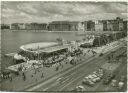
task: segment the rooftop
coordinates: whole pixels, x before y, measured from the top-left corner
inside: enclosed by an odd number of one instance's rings
[[[32,43],[24,45],[21,46],[20,49],[26,51],[35,51],[36,50],[45,48],[57,45],[59,44],[56,42],[40,42],[38,43]]]

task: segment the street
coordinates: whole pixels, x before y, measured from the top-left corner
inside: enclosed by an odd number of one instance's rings
[[[81,82],[85,76],[96,70],[102,65],[107,62],[108,62],[107,58],[105,57],[110,53],[108,53],[104,54],[102,57],[98,57],[98,55],[93,58],[94,59],[89,60],[83,64],[74,69],[70,71],[68,71],[65,73],[57,74],[59,75],[55,77],[54,76],[52,80],[45,84],[41,83],[43,84],[39,86],[38,84],[36,87],[28,89],[27,91],[33,91],[31,90],[38,91],[70,91],[77,86],[81,84]],[[88,87],[87,86],[86,91],[93,91],[97,90],[97,88],[101,86],[102,84],[100,83],[98,84],[96,84],[93,88],[93,90],[92,89],[92,88]],[[114,50],[116,50],[117,54],[123,53],[120,51],[127,51],[123,48],[118,48],[120,49],[115,48]]]

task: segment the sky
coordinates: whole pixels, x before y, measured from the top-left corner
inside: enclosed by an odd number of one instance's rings
[[[128,19],[127,15],[128,13],[127,11],[128,7],[126,2],[52,2],[34,1],[2,1],[1,6],[1,13],[2,23],[8,24],[13,23],[29,23],[34,22],[43,23],[47,23],[53,21],[81,21],[92,20],[109,19],[114,19],[117,17],[121,17],[127,19]]]

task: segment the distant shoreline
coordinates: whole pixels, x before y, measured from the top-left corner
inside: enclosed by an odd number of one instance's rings
[[[4,31],[17,32],[80,32],[78,31],[53,31],[41,30],[12,30],[8,29],[4,29],[0,31]]]
[[[3,31],[8,32],[6,31],[11,32],[36,32],[34,33],[39,32],[44,33],[42,32],[49,33],[55,33],[59,32],[66,33],[77,33],[81,34],[86,33],[113,33],[126,32],[124,31],[55,31],[41,30],[13,30],[7,29],[3,29],[2,31],[1,29],[1,33]]]

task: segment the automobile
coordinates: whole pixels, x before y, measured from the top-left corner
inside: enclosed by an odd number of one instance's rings
[[[98,76],[94,74],[92,74],[92,78],[93,76],[92,80],[93,82],[97,82],[101,80],[102,79]]]
[[[90,79],[95,78],[91,75],[89,75],[88,78]]]
[[[92,74],[92,77],[97,78],[98,76],[94,74]]]
[[[95,83],[88,79],[84,79],[82,82],[82,83],[90,86],[94,86]]]
[[[118,84],[118,88],[119,90],[123,88],[124,86],[124,82],[121,82],[121,80]]]
[[[103,74],[104,73],[97,73],[96,71],[92,73],[94,74],[98,77],[102,78]]]
[[[76,91],[85,91],[85,88],[81,85],[77,86],[76,86],[75,90],[76,88]]]
[[[97,82],[96,78],[92,75],[89,75],[89,76],[84,79],[86,79],[91,81],[95,83]]]
[[[96,82],[98,82],[102,79],[99,77],[98,77],[96,78]]]
[[[113,79],[111,83],[112,86],[115,87],[117,86],[117,80]]]

